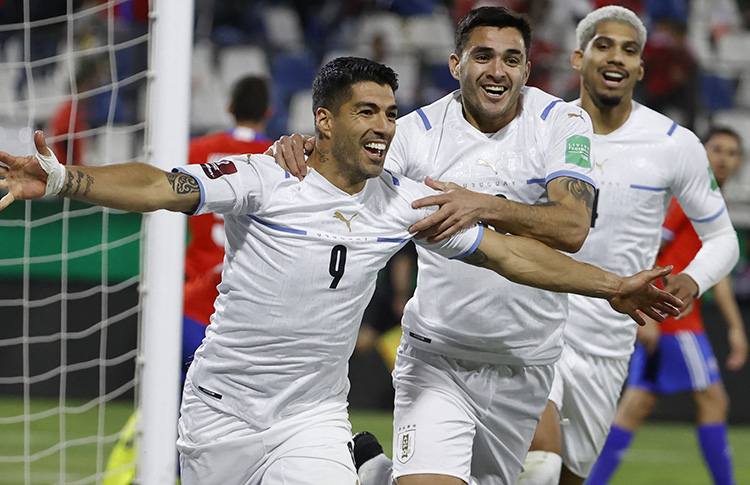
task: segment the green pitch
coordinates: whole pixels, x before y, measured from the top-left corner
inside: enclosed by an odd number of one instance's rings
[[[98,483],[84,479],[97,473],[97,461],[101,473],[113,443],[105,443],[100,446],[83,441],[84,437],[96,432],[97,426],[102,426],[106,434],[114,434],[125,424],[132,410],[132,402],[116,402],[107,404],[105,413],[100,414],[98,407],[85,411],[68,413],[66,419],[66,439],[74,444],[63,455],[53,447],[60,439],[60,418],[55,415],[28,424],[31,436],[28,452],[42,455],[26,468],[24,464],[9,460],[8,456],[22,456],[24,452],[24,423],[6,424],[7,417],[23,413],[23,403],[20,399],[1,397],[0,405],[0,485],[23,485],[25,473],[30,472],[30,483],[36,485],[63,483]],[[644,428],[636,437],[629,453],[611,485],[637,484],[642,485],[703,485],[711,482],[703,463],[692,426],[685,424],[651,424]],[[378,436],[389,457],[392,437],[391,416],[387,413],[377,412],[351,411],[351,419],[354,432],[366,430]],[[750,452],[750,427],[730,427],[730,438],[734,451],[737,483],[750,483],[750,462],[746,458]],[[39,399],[34,401],[31,411],[37,413],[54,408],[58,402]],[[62,462],[66,471],[64,480],[59,477]]]

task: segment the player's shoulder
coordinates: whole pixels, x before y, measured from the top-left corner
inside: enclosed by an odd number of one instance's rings
[[[438,193],[423,183],[411,179],[399,173],[386,169],[384,169],[377,180],[384,186],[386,190],[394,194],[407,201],[410,205],[413,200]]]
[[[460,91],[454,91],[428,105],[419,108],[399,118],[397,122],[398,131],[407,131],[421,133],[427,133],[438,127],[442,126],[443,122],[448,115],[451,105],[456,103],[460,103]]]
[[[631,125],[635,126],[666,143],[670,142],[676,146],[700,144],[700,140],[691,130],[680,125],[675,121],[669,117],[657,111],[633,100],[631,114]]]
[[[522,91],[523,115],[531,118],[536,121],[544,123],[549,123],[561,119],[570,121],[581,120],[591,123],[588,113],[575,103],[569,102],[535,87],[529,86],[525,86]]]

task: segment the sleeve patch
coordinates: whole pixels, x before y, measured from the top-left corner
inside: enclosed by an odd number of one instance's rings
[[[579,135],[575,135],[567,138],[566,155],[566,163],[571,163],[584,168],[591,168],[590,155],[590,141],[587,137]]]
[[[221,161],[206,163],[200,165],[202,169],[208,178],[212,179],[216,179],[224,175],[228,175],[232,174],[237,173],[237,168],[234,163],[234,162],[226,160],[221,160]]]

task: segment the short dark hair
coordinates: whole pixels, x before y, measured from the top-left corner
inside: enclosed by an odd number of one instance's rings
[[[728,127],[724,126],[711,126],[708,130],[704,135],[702,139],[702,143],[705,144],[714,136],[718,134],[726,135],[735,138],[738,144],[741,153],[745,152],[744,151],[742,139],[738,132]]]
[[[389,85],[395,93],[398,88],[398,81],[397,74],[390,68],[384,65],[367,59],[355,57],[339,57],[329,62],[323,66],[313,81],[312,93],[313,101],[313,113],[316,113],[318,108],[325,108],[336,114],[341,106],[350,99],[353,93],[352,86],[357,83],[370,81],[382,85]]]
[[[230,105],[233,115],[238,122],[248,121],[259,122],[263,120],[268,110],[270,102],[270,94],[269,83],[265,78],[256,76],[247,76],[238,80],[233,87],[231,95]]]
[[[528,60],[531,43],[531,28],[529,22],[524,16],[513,11],[505,7],[498,7],[486,6],[473,9],[467,13],[459,20],[455,34],[455,54],[459,56],[461,55],[468,41],[468,38],[472,30],[478,27],[485,26],[495,27],[499,29],[506,28],[515,28],[521,33],[524,43],[526,51],[525,53]]]

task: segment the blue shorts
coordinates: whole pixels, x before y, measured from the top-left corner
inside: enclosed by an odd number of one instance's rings
[[[641,388],[656,394],[669,394],[673,393],[704,390],[713,384],[720,381],[720,374],[717,362],[707,337],[703,332],[697,333],[689,331],[682,331],[675,334],[664,335],[660,336],[658,348],[651,357],[647,355],[645,348],[637,343],[630,362],[630,373],[627,382],[628,386]]]

